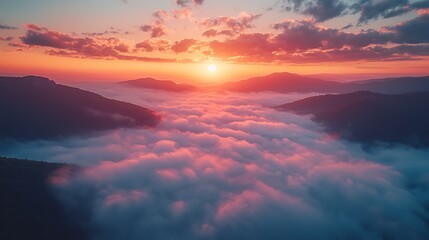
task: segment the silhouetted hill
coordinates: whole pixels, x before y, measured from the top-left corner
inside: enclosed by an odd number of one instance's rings
[[[120,84],[123,84],[135,87],[142,88],[146,88],[150,89],[166,91],[175,92],[194,91],[198,89],[197,88],[191,85],[183,84],[176,84],[175,82],[168,80],[159,80],[152,78],[143,78],[139,79],[120,82]]]
[[[275,107],[280,110],[291,111],[300,114],[310,114],[314,115],[314,120],[325,126],[328,132],[335,133],[347,139],[371,145],[378,141],[389,143],[399,143],[415,147],[429,147],[429,92],[413,93],[398,95],[386,95],[369,92],[357,92],[348,94],[318,96],[309,98]]]
[[[86,239],[85,231],[79,227],[78,223],[72,219],[53,195],[48,183],[48,179],[58,170],[66,167],[77,172],[78,166],[24,160],[12,159],[0,157],[0,239],[20,240],[22,239],[45,240],[67,240]]]
[[[159,122],[160,117],[151,110],[135,105],[105,98],[97,94],[74,88],[58,84],[46,78],[31,76],[25,77],[0,77],[0,139],[10,138],[20,140],[26,140],[47,138],[90,133],[94,131],[114,129],[120,127],[153,127]]]
[[[370,91],[388,94],[398,94],[425,91],[429,91],[429,76],[425,77],[414,77],[392,78],[354,82],[343,82],[329,81],[311,77],[288,73],[275,73],[267,76],[252,78],[236,82],[231,82],[218,86],[219,88],[235,92],[256,92],[269,91],[283,93],[290,93],[294,92],[303,93],[315,92],[322,93],[349,93],[359,91]]]

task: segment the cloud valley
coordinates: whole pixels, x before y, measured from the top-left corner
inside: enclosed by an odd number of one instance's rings
[[[429,174],[428,151],[401,147],[365,151],[357,144],[353,144],[323,133],[322,128],[310,120],[310,116],[300,116],[275,110],[270,107],[306,97],[312,94],[295,94],[257,93],[243,94],[224,92],[173,93],[151,90],[144,90],[112,84],[83,84],[78,87],[112,98],[148,107],[162,114],[163,119],[157,129],[120,129],[89,137],[75,137],[57,141],[36,141],[25,143],[9,143],[8,148],[2,147],[2,154],[22,158],[35,158],[56,162],[75,163],[85,167],[79,174],[70,174],[66,171],[59,172],[51,181],[58,196],[72,213],[85,212],[75,216],[92,234],[93,239],[233,239],[422,239],[429,234]]]

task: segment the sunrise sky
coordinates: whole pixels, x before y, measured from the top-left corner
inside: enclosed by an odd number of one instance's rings
[[[248,0],[79,0],[72,1],[62,0],[16,0],[12,1],[0,0],[0,75],[41,75],[60,81],[109,81],[124,80],[142,77],[152,77],[196,84],[202,84],[235,80],[277,72],[293,72],[303,74],[329,73],[334,74],[359,74],[363,76],[420,75],[429,75],[429,1],[388,0],[361,1],[355,0],[268,0],[264,1]],[[208,71],[208,66],[217,65],[217,71]]]

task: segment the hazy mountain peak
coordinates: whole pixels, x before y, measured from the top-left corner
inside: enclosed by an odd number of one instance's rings
[[[174,92],[178,92],[193,91],[197,89],[196,87],[191,85],[185,84],[178,84],[175,82],[171,80],[159,80],[154,78],[148,77],[144,78],[142,78],[120,82],[119,83],[119,84],[123,84],[135,87],[141,88],[145,88],[149,89],[167,91]]]

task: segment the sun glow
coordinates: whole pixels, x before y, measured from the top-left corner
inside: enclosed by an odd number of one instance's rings
[[[212,64],[208,66],[208,71],[212,73],[213,73],[217,71],[217,66],[213,64]]]

